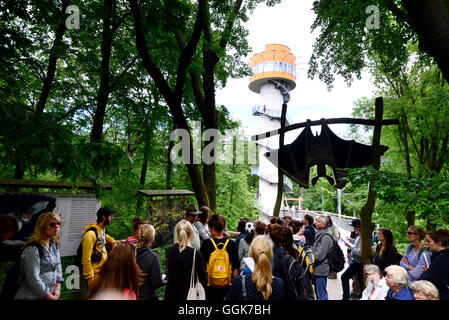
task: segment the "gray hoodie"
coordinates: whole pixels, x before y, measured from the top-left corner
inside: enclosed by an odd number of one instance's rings
[[[330,251],[333,247],[333,242],[331,237],[324,234],[328,234],[328,229],[318,230],[315,237],[315,241],[312,247],[313,252],[315,257],[315,265],[314,276],[328,276],[330,272],[330,268],[327,261],[327,257]]]
[[[353,247],[351,247],[351,259],[356,262],[361,263],[361,238],[360,234],[358,234],[355,240]]]

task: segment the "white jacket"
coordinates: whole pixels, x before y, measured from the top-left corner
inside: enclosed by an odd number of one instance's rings
[[[375,286],[375,290],[370,300],[385,300],[385,298],[389,289],[384,278],[383,278],[379,280],[379,281]],[[367,285],[366,289],[362,292],[362,296],[361,300],[367,300],[374,285],[371,281],[367,281]]]

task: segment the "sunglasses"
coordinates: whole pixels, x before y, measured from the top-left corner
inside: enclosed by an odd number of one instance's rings
[[[57,225],[60,226],[61,224],[61,222],[59,221],[57,222],[52,222],[48,225],[53,228],[54,227]]]
[[[417,235],[417,233],[411,232],[407,232],[407,235]]]

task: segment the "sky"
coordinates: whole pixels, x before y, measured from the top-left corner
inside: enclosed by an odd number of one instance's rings
[[[319,29],[311,33],[310,27],[314,21],[315,15],[312,9],[313,0],[284,0],[273,8],[261,3],[250,17],[246,25],[249,32],[248,41],[250,46],[253,50],[245,60],[249,63],[250,56],[265,50],[265,44],[276,43],[287,45],[296,57],[296,88],[290,92],[290,101],[288,105],[288,114],[293,123],[303,122],[308,119],[317,120],[324,118],[351,117],[353,102],[365,96],[372,97],[376,88],[370,83],[369,73],[362,73],[362,80],[355,79],[350,87],[337,75],[333,90],[328,91],[326,84],[317,78],[310,80],[307,76],[308,62],[311,56],[315,39],[319,33]],[[252,116],[251,110],[254,105],[259,103],[259,96],[248,89],[249,77],[240,79],[229,79],[225,88],[216,91],[216,103],[225,105],[235,119],[240,119],[247,135],[266,130],[258,129],[258,117]],[[343,124],[329,126],[337,134],[343,138],[347,133],[347,125]],[[290,143],[303,129],[298,129],[285,135],[285,142]],[[311,130],[320,132],[319,126],[314,126]]]

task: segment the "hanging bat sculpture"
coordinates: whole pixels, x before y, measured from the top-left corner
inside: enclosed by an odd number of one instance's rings
[[[347,172],[343,169],[367,166],[371,164],[372,146],[362,144],[358,143],[353,140],[345,140],[340,138],[332,132],[326,124],[323,124],[320,135],[313,135],[310,126],[306,126],[299,136],[291,144],[285,145],[279,149],[265,153],[266,157],[286,175],[301,186],[305,188],[309,188],[309,172],[311,167],[317,165],[317,176],[312,179],[312,185],[315,185],[317,181],[320,177],[325,177],[331,185],[335,184],[337,188],[343,188],[347,182],[344,178],[347,177]],[[332,167],[334,179],[326,174],[326,165]],[[387,146],[380,146],[380,155],[383,155],[388,148]]]

